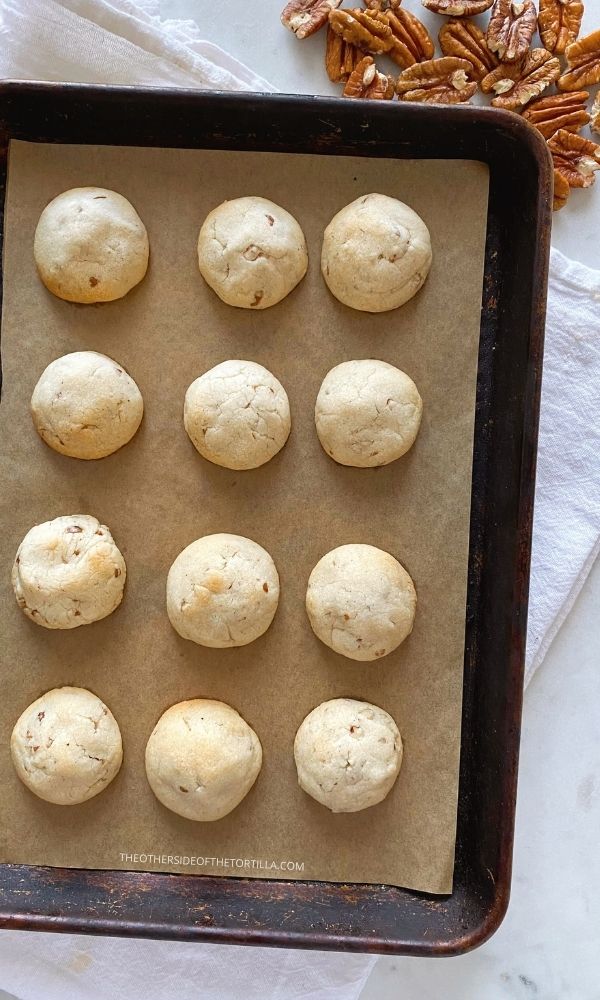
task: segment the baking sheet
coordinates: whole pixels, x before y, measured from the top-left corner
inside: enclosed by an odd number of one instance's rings
[[[0,701],[0,861],[13,863],[396,884],[437,894],[451,891],[456,820],[473,425],[488,186],[487,167],[468,161],[417,161],[212,151],[74,146],[11,142],[5,225],[2,339],[3,394],[0,407],[2,694]],[[146,739],[166,706],[193,697],[217,698],[232,704],[255,729],[263,745],[264,764],[256,785],[236,811],[217,823],[197,824],[174,815],[157,803],[146,782],[143,762]],[[57,300],[38,281],[31,251],[38,216],[50,198],[71,186],[113,187],[132,201],[148,228],[152,260],[145,280],[121,302],[81,307]],[[273,555],[281,577],[280,606],[270,631],[250,646],[229,650],[208,650],[179,638],[165,616],[165,583],[169,566],[181,549],[199,536],[221,530],[253,537]],[[18,542],[33,524],[67,513],[92,513],[110,527],[128,565],[127,589],[122,606],[104,621],[67,632],[43,630],[17,609],[9,574]],[[402,198],[423,216],[431,232],[435,260],[423,291],[399,310],[374,316],[347,309],[330,296],[319,273],[321,235],[329,219],[347,202],[372,190]],[[105,792],[79,807],[57,807],[35,798],[15,777],[9,755],[10,731],[22,709],[45,690],[68,683],[88,688],[105,700],[121,725],[125,754],[122,771]],[[303,607],[307,579],[314,564],[331,547],[350,542],[370,543],[392,552],[412,574],[419,598],[414,631],[398,650],[372,665],[349,661],[323,646],[310,631]],[[384,803],[361,813],[334,816],[298,789],[292,752],[295,731],[306,714],[320,702],[339,695],[365,699],[389,710],[401,729],[405,752],[400,778]],[[199,277],[195,248],[199,227],[207,212],[222,200],[250,193],[268,197],[293,212],[305,231],[311,258],[308,276],[282,304],[260,312],[233,309],[220,302]],[[98,349],[122,363],[137,381],[145,400],[145,419],[133,442],[110,458],[82,463],[53,453],[35,434],[28,411],[30,394],[44,366],[65,352]],[[354,470],[336,465],[322,451],[314,429],[313,406],[322,378],[334,364],[357,357],[378,357],[409,372],[424,398],[424,415],[417,443],[405,458],[379,470]],[[181,426],[184,391],[197,375],[231,356],[258,361],[274,372],[289,392],[293,425],[288,445],[270,463],[255,471],[238,472],[217,468],[198,456]]]

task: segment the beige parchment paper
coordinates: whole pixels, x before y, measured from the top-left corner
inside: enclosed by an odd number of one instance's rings
[[[209,151],[11,143],[4,252],[4,292],[1,347],[4,384],[0,408],[2,693],[0,699],[0,861],[43,865],[397,884],[438,894],[451,891],[455,837],[474,408],[488,186],[486,166],[464,161],[421,161]],[[159,715],[174,702],[195,697],[218,698],[233,705],[255,729],[264,747],[264,766],[256,784],[239,808],[218,823],[198,824],[173,815],[155,800],[144,777],[144,745]],[[46,202],[66,188],[88,185],[111,187],[131,200],[148,228],[152,260],[145,280],[122,301],[98,306],[71,305],[50,295],[37,278],[32,253],[34,229]],[[202,535],[221,531],[250,536],[271,552],[281,576],[281,601],[273,625],[260,640],[236,650],[208,650],[178,637],[165,611],[165,581],[170,564],[184,546]],[[30,622],[17,607],[10,584],[10,569],[19,542],[31,525],[68,513],[92,513],[109,526],[128,563],[127,588],[122,606],[104,621],[66,632],[47,630]],[[408,201],[430,227],[435,258],[425,288],[400,310],[377,315],[355,312],[330,297],[319,272],[322,231],[335,212],[359,195],[375,190]],[[45,690],[66,684],[87,687],[107,702],[121,726],[125,755],[122,771],[106,791],[79,807],[57,807],[37,799],[15,777],[9,755],[10,732],[21,711]],[[348,542],[369,542],[396,555],[417,584],[418,608],[414,632],[396,652],[371,665],[351,661],[324,647],[311,633],[303,606],[310,569],[329,548]],[[295,731],[314,706],[339,695],[380,704],[397,719],[406,752],[397,784],[384,803],[360,813],[334,816],[298,789],[292,751]],[[291,210],[305,231],[311,256],[308,276],[283,303],[259,313],[227,307],[204,284],[197,269],[196,242],[201,221],[221,200],[258,193]],[[425,400],[420,436],[409,455],[379,470],[354,470],[334,464],[321,449],[314,429],[313,406],[323,376],[338,362],[361,357],[383,359],[409,372]],[[137,381],[145,400],[144,422],[133,442],[109,458],[88,463],[57,455],[36,436],[29,414],[30,393],[46,364],[65,353],[90,348],[120,361]],[[276,459],[255,471],[235,472],[212,466],[197,454],[182,428],[184,390],[195,377],[226,358],[254,359],[274,372],[289,393],[293,423],[290,441]]]

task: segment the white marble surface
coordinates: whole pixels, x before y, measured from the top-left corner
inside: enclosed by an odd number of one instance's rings
[[[497,934],[476,952],[460,958],[433,960],[380,958],[362,995],[362,1000],[532,1000],[600,1000],[600,741],[598,737],[598,705],[600,701],[600,562],[594,569],[568,619],[525,696],[512,899],[506,919]],[[198,21],[207,37],[247,63],[283,92],[340,93],[326,78],[322,64],[323,42],[319,36],[300,44],[278,24],[282,0],[262,0],[257,5],[244,0],[229,0],[226,13],[211,0],[161,0],[162,17],[191,17]],[[600,267],[600,185],[588,192],[574,192],[568,207],[554,218],[553,242],[562,252],[592,267]],[[600,0],[588,0],[582,28],[586,33],[600,26]],[[419,13],[437,32],[440,19],[425,13],[416,0],[405,0],[405,6]]]

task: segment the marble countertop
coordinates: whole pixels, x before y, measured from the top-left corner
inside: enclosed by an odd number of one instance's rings
[[[508,915],[496,935],[478,950],[461,958],[430,960],[399,958],[379,958],[360,1000],[533,1000],[600,1000],[600,746],[597,709],[600,699],[600,562],[593,570],[570,615],[525,695],[512,897]],[[339,89],[328,81],[323,68],[323,41],[319,36],[301,43],[278,25],[282,0],[263,0],[257,5],[244,0],[229,0],[226,11],[217,15],[212,0],[161,0],[162,17],[193,17],[201,26],[205,37],[228,50],[284,92],[339,94]],[[574,192],[567,208],[554,217],[553,242],[562,252],[592,267],[600,267],[600,186],[593,191]],[[587,0],[583,26],[584,34],[600,26],[600,0]],[[417,0],[405,0],[405,6],[415,11],[437,31],[440,20],[424,11]]]

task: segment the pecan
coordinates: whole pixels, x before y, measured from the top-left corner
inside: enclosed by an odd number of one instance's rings
[[[333,82],[346,81],[362,57],[362,53],[353,45],[345,41],[341,36],[336,34],[328,25],[325,60],[326,69],[329,79]]]
[[[400,7],[402,0],[363,0],[364,6],[372,10],[381,11],[397,10]]]
[[[599,30],[567,46],[565,52],[568,68],[559,79],[557,83],[558,88],[563,91],[576,91],[600,83],[600,30]]]
[[[436,58],[416,64],[403,71],[399,76],[396,87],[400,100],[430,103],[442,103],[446,104],[463,103],[471,99],[477,88],[477,82],[469,79],[472,69],[471,63],[467,60],[454,57]]]
[[[596,97],[596,99],[591,109],[591,122],[590,126],[591,130],[595,132],[600,133],[600,92]]]
[[[532,38],[537,26],[537,14],[533,0],[495,0],[487,30],[487,43],[490,50],[498,55],[499,59],[503,62],[516,62],[527,54]]]
[[[439,14],[454,17],[470,17],[481,13],[489,9],[492,5],[493,0],[421,0],[424,7],[433,12]]]
[[[581,92],[557,94],[538,99],[527,106],[523,112],[523,117],[533,125],[547,140],[560,129],[572,132],[578,132],[590,119],[590,115],[587,111],[586,106],[589,95],[585,90]]]
[[[516,63],[501,64],[481,80],[481,90],[485,93],[493,92],[496,96],[492,100],[492,105],[507,110],[519,110],[549,87],[560,76],[560,63],[558,57],[553,56],[545,49],[540,48],[532,50],[523,60]]]
[[[388,54],[393,61],[403,69],[422,61],[432,58],[435,50],[433,42],[426,28],[416,16],[407,10],[400,8],[395,11],[389,11],[387,17],[392,33],[393,42]]]
[[[543,45],[548,51],[558,54],[563,53],[566,47],[577,39],[581,24],[584,8],[581,0],[539,0],[538,28]]]
[[[475,79],[480,80],[498,65],[498,58],[488,49],[484,32],[474,23],[470,21],[451,20],[443,25],[439,32],[439,40],[442,53],[446,56],[454,56],[468,60],[472,67],[471,76]]]
[[[569,183],[560,171],[555,168],[554,173],[553,202],[553,210],[557,211],[564,207],[568,199],[570,192]]]
[[[303,39],[313,34],[326,24],[330,11],[340,6],[341,0],[290,0],[281,13],[281,21],[283,25],[294,33],[298,39]]]
[[[379,54],[389,52],[393,45],[392,32],[386,14],[378,11],[351,9],[336,10],[330,11],[329,22],[332,30],[347,42],[370,54]]]
[[[344,97],[358,99],[356,98],[376,99],[383,100],[392,98],[394,93],[394,81],[378,71],[371,56],[364,56],[349,77],[343,92]]]
[[[548,140],[548,146],[552,154],[555,168],[567,181],[570,187],[588,188],[595,182],[595,173],[600,167],[600,145],[577,134],[571,133],[564,130],[560,130]]]

